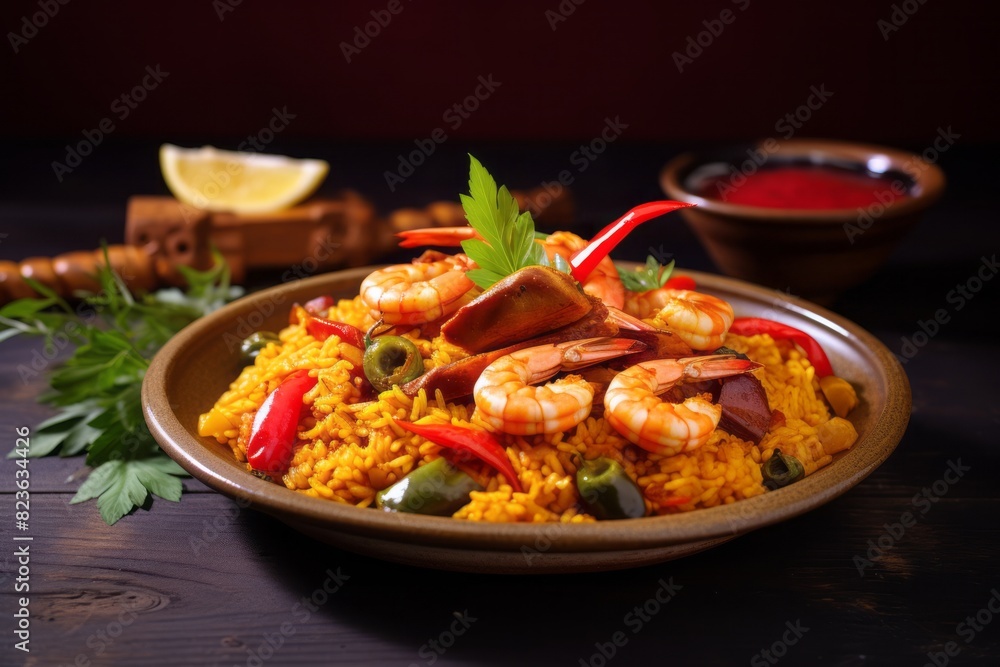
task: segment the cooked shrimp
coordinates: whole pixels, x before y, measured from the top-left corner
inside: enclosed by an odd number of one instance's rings
[[[700,447],[708,440],[721,418],[722,408],[701,396],[691,396],[679,404],[662,401],[658,396],[686,379],[701,380],[720,378],[747,372],[762,365],[755,362],[734,358],[730,355],[709,355],[679,359],[663,359],[640,363],[618,374],[609,384],[604,397],[605,417],[611,426],[630,441],[653,453],[670,456]]]
[[[626,292],[624,311],[639,318],[659,320],[695,350],[712,350],[720,347],[734,319],[734,311],[729,303],[714,296],[694,291],[661,288],[640,293]]]
[[[584,292],[600,299],[607,305],[617,308],[622,308],[625,300],[625,288],[614,264],[610,257],[605,257],[582,283]],[[556,254],[560,255],[568,261],[578,252],[586,247],[588,243],[584,238],[570,232],[558,231],[549,235],[542,243],[550,260],[554,260]]]
[[[462,303],[462,299],[475,285],[464,273],[475,265],[469,258],[462,254],[451,256],[429,251],[412,263],[391,266],[377,270],[363,280],[360,290],[362,300],[369,306],[373,319],[382,318],[387,324],[421,324],[434,321],[456,310]]]
[[[600,299],[607,305],[617,308],[622,308],[625,300],[625,289],[613,262],[609,257],[605,257],[584,281],[582,285],[585,292]],[[417,247],[426,245],[449,246],[458,246],[464,240],[483,238],[471,227],[409,229],[396,235],[404,239],[398,244],[402,247]],[[577,235],[569,232],[558,231],[551,234],[540,242],[550,260],[554,260],[557,254],[568,262],[574,254],[587,246],[588,242]]]
[[[542,386],[531,386],[549,379],[561,371],[571,371],[609,359],[645,349],[644,345],[631,340],[612,338],[591,338],[522,349],[501,357],[489,365],[480,375],[473,392],[476,408],[486,422],[498,430],[509,434],[528,435],[565,431],[582,422],[590,413],[594,392],[593,387],[577,375],[570,375]]]

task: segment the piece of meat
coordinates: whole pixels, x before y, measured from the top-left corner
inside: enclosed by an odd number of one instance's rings
[[[722,417],[718,427],[735,436],[757,445],[766,433],[773,417],[768,404],[766,392],[762,384],[754,375],[743,374],[721,380],[718,402],[722,407]]]

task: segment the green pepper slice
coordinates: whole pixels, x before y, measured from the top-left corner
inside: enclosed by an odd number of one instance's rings
[[[796,457],[784,454],[777,447],[770,458],[760,466],[763,479],[763,485],[771,491],[791,484],[803,478],[805,474],[803,465]]]
[[[242,341],[240,348],[242,359],[248,364],[254,363],[254,361],[261,351],[270,343],[281,343],[278,335],[269,331],[259,331],[251,334]]]
[[[620,463],[610,458],[600,457],[595,459],[582,461],[576,475],[577,485],[582,501],[588,512],[600,520],[610,520],[641,517],[646,515],[646,509],[643,494],[637,485],[628,475]]]
[[[376,494],[376,506],[383,511],[415,513],[448,517],[469,502],[471,492],[484,490],[482,486],[466,473],[451,465],[445,458],[441,457],[414,470],[397,482]]]
[[[424,371],[423,361],[418,349],[412,341],[400,336],[386,335],[374,339],[365,351],[363,358],[363,366],[366,377],[378,391],[386,391],[394,385],[401,385],[420,376]]]

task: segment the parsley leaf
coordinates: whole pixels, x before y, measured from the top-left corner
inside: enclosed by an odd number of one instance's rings
[[[179,501],[183,487],[178,476],[187,474],[169,458],[154,455],[145,458],[108,461],[93,470],[69,503],[74,504],[96,498],[99,512],[106,523],[112,525],[136,507],[144,506],[151,493],[170,501]]]
[[[462,247],[466,254],[480,267],[469,271],[465,274],[478,286],[484,289],[527,265],[549,265],[545,252],[535,240],[535,228],[530,212],[519,213],[516,201],[505,186],[498,188],[494,179],[478,160],[470,154],[470,166],[469,195],[460,195],[461,202],[469,223],[484,238],[462,241]]]
[[[668,281],[675,264],[673,260],[667,266],[661,266],[653,256],[648,256],[644,266],[635,270],[626,270],[618,267],[618,272],[627,290],[635,292],[643,292],[660,288]]]
[[[182,488],[179,477],[187,474],[161,451],[145,424],[141,402],[141,384],[152,357],[181,328],[243,293],[241,289],[230,285],[228,266],[217,252],[214,267],[204,272],[181,268],[189,287],[184,291],[172,288],[141,296],[133,295],[109,266],[106,255],[97,277],[102,291],[84,297],[76,310],[42,284],[31,283],[41,297],[16,300],[0,309],[0,341],[19,334],[41,336],[45,340],[46,358],[54,358],[61,349],[72,346],[72,355],[48,374],[49,388],[38,399],[61,410],[35,428],[28,456],[37,457],[55,454],[66,457],[86,453],[86,465],[94,467],[71,502],[76,503],[96,498],[99,513],[111,525],[137,507],[146,507],[151,494],[170,501],[179,501]],[[19,366],[22,381],[27,381],[39,374],[33,367]]]

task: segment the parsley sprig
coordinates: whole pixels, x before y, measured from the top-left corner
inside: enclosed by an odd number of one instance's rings
[[[469,224],[484,238],[463,241],[462,246],[466,255],[476,262],[479,268],[468,271],[466,275],[477,285],[484,289],[522,268],[532,265],[550,265],[543,249],[535,240],[535,226],[530,212],[519,213],[517,202],[505,186],[498,188],[494,179],[478,160],[470,155],[470,166],[469,195],[459,195]]]
[[[627,289],[634,292],[643,292],[660,288],[665,285],[671,274],[675,264],[673,260],[665,266],[661,266],[653,256],[648,256],[645,265],[635,270],[626,270],[618,267],[618,273]]]
[[[140,397],[141,383],[153,355],[181,328],[243,293],[229,284],[229,270],[223,258],[217,254],[214,268],[204,271],[180,268],[188,284],[186,292],[173,288],[138,297],[132,294],[118,275],[108,268],[107,255],[98,275],[101,291],[85,296],[75,308],[43,285],[31,280],[31,285],[42,297],[16,300],[0,309],[0,341],[19,335],[43,336],[47,360],[66,347],[73,347],[72,355],[48,374],[49,388],[38,399],[58,409],[57,414],[38,425],[33,433],[29,455],[35,457],[57,454],[64,457],[86,454],[86,465],[93,468],[70,503],[97,499],[98,510],[106,523],[113,524],[136,507],[148,507],[152,494],[167,500],[179,501],[182,489],[180,477],[187,474],[161,451],[145,424]],[[34,366],[23,364],[17,368],[22,381],[28,382],[42,371]]]

